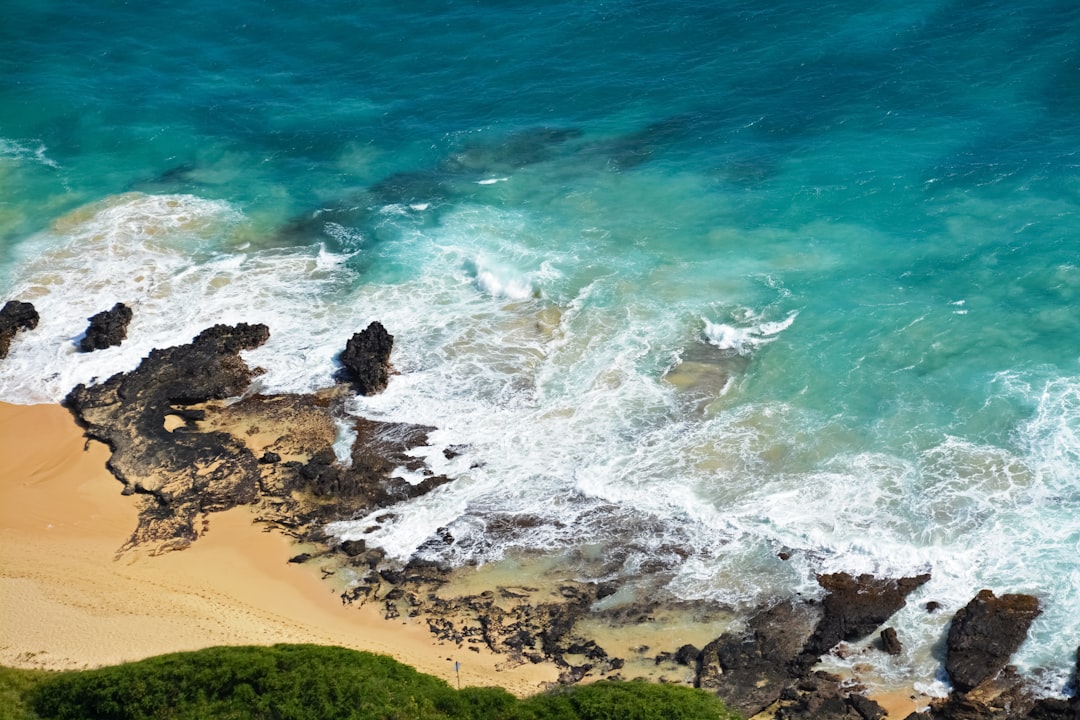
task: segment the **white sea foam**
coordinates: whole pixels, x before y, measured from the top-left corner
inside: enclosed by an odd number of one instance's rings
[[[500,297],[515,300],[525,300],[532,296],[533,290],[529,282],[523,278],[514,276],[505,270],[501,272],[493,269],[487,269],[478,264],[475,271],[478,288],[494,297]]]
[[[540,298],[511,306],[493,305],[466,285],[438,282],[425,272],[423,286],[363,288],[357,296],[417,334],[405,338],[398,359],[405,372],[383,396],[359,401],[364,413],[440,426],[437,448],[453,441],[466,447],[450,473],[459,480],[407,505],[397,519],[336,523],[332,532],[369,538],[403,559],[413,554],[441,527],[449,527],[455,543],[424,550],[455,562],[493,560],[512,547],[555,548],[590,542],[624,544],[618,572],[632,573],[645,556],[662,557],[666,546],[695,549],[688,560],[676,562],[665,588],[683,598],[708,598],[748,606],[794,589],[809,597],[819,593],[815,573],[835,571],[901,576],[930,572],[932,577],[896,619],[908,649],[885,670],[890,677],[935,677],[941,661],[930,653],[950,616],[985,585],[1000,592],[1038,592],[1055,621],[1017,657],[1022,666],[1066,665],[1064,641],[1047,642],[1050,628],[1074,628],[1061,613],[1075,606],[1076,573],[1063,570],[1050,585],[1038,575],[1048,558],[1031,556],[1048,548],[1064,561],[1076,553],[1075,521],[1066,518],[1064,527],[1042,526],[1048,505],[1061,501],[1075,457],[1072,388],[1050,388],[1030,430],[1046,458],[1043,469],[1026,453],[948,437],[910,458],[883,452],[842,452],[845,432],[787,406],[738,403],[712,417],[690,419],[645,362],[679,322],[625,311],[607,314],[602,307],[618,280],[599,278],[558,309]],[[781,321],[752,323],[758,338],[773,338],[794,322],[791,313]],[[492,517],[537,517],[508,534]],[[442,312],[423,316],[403,298],[420,296]],[[929,615],[920,606],[932,598],[945,610]],[[795,553],[787,563],[775,557],[781,547]],[[1076,509],[1075,491],[1061,506]],[[555,323],[542,319],[554,310]]]
[[[253,362],[269,370],[259,381],[270,389],[307,389],[330,381],[333,354],[343,346],[339,322],[331,308],[338,286],[347,281],[343,257],[320,251],[299,250],[256,253],[221,251],[246,228],[245,216],[229,204],[190,196],[126,194],[78,210],[58,220],[50,230],[19,245],[10,295],[34,303],[42,320],[37,329],[18,335],[5,362],[0,365],[0,395],[13,402],[59,401],[75,385],[133,368],[153,348],[185,343],[204,328],[217,323],[264,322],[272,329],[267,346],[249,354]],[[121,346],[86,354],[77,352],[75,341],[87,327],[87,318],[119,301],[134,309],[127,339]],[[305,327],[306,334],[288,331]]]
[[[39,140],[24,140],[20,141],[6,138],[0,138],[0,159],[7,158],[18,160],[28,160],[55,169],[61,167],[55,161],[48,157],[46,145]]]
[[[793,311],[783,320],[770,322],[764,321],[747,311],[742,323],[737,325],[713,322],[704,317],[705,335],[709,342],[721,349],[733,351],[740,355],[747,355],[757,348],[776,339],[778,335],[792,325],[798,313]]]

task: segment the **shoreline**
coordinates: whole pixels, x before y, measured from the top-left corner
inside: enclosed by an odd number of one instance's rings
[[[0,628],[0,664],[14,667],[65,670],[116,664],[156,655],[222,645],[292,643],[328,644],[385,654],[456,686],[455,662],[459,662],[461,685],[497,685],[519,696],[536,693],[558,681],[559,669],[550,663],[512,663],[485,648],[439,640],[417,621],[384,619],[377,603],[358,607],[339,603],[339,591],[323,577],[317,563],[289,564],[298,547],[289,537],[255,525],[253,510],[242,506],[206,516],[199,539],[184,550],[154,555],[140,548],[117,554],[138,522],[137,504],[121,496],[122,485],[107,471],[108,447],[86,439],[67,410],[59,405],[14,405],[0,402],[0,549],[0,604],[5,610]],[[909,691],[891,690],[872,695],[896,720],[917,709]]]
[[[436,639],[416,622],[385,620],[375,606],[343,608],[333,587],[322,580],[316,567],[287,563],[296,548],[287,537],[255,527],[251,510],[244,506],[205,517],[205,535],[187,549],[154,556],[140,550],[116,554],[137,524],[137,505],[119,494],[123,486],[105,469],[109,451],[102,443],[87,441],[67,410],[59,405],[0,405],[0,604],[4,609],[0,623],[0,664],[23,668],[76,669],[114,664],[160,654],[221,645],[311,642],[385,654],[455,685],[454,661],[459,662],[461,685],[498,685],[517,695],[536,693],[557,679],[557,669],[542,664],[496,669],[504,659],[483,649],[473,653]]]

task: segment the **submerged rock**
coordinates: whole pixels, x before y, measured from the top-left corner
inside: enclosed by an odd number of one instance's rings
[[[368,327],[352,336],[339,358],[344,368],[343,374],[353,385],[360,395],[372,395],[383,391],[387,386],[391,369],[389,359],[393,346],[393,336],[389,334],[380,322],[374,320]]]
[[[21,330],[30,330],[35,329],[39,321],[39,316],[32,303],[15,300],[9,300],[0,311],[0,359],[6,358],[12,341],[17,332]]]
[[[128,326],[133,316],[132,310],[122,303],[117,302],[110,310],[99,312],[88,319],[90,324],[79,344],[80,352],[89,352],[119,345],[126,339]]]
[[[1004,669],[1011,656],[1023,642],[1033,621],[1041,612],[1037,598],[1022,594],[1007,594],[997,598],[991,590],[984,589],[954,616],[948,634],[945,668],[955,688],[962,692],[967,692],[984,682],[993,678]]]
[[[510,173],[520,168],[547,161],[556,157],[561,147],[570,141],[581,137],[584,133],[578,128],[536,127],[518,131],[494,141],[474,142],[451,154],[439,163],[439,169],[451,173],[484,176],[495,173]]]

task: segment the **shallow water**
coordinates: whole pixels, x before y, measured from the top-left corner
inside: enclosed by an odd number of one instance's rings
[[[460,563],[492,561],[513,550],[556,552],[600,544],[603,558],[580,572],[746,606],[794,591],[816,593],[815,572],[933,573],[896,621],[909,651],[887,669],[894,677],[930,680],[940,661],[927,653],[950,615],[981,588],[1036,593],[1046,608],[1016,659],[1024,670],[1048,668],[1047,689],[1061,690],[1080,634],[1080,484],[1080,318],[1073,309],[1080,286],[1076,249],[1080,10],[1069,4],[920,2],[864,5],[743,2],[460,4],[325,3],[307,8],[247,2],[135,8],[14,0],[0,33],[0,295],[34,301],[43,318],[38,330],[18,336],[0,370],[0,399],[17,402],[57,401],[75,384],[133,368],[152,347],[182,343],[213,322],[266,322],[272,339],[249,356],[266,390],[308,390],[327,385],[347,336],[377,318],[395,335],[395,378],[382,396],[356,400],[356,413],[438,426],[429,460],[457,481],[398,510],[394,520],[361,519],[334,527],[405,558],[418,551]],[[136,311],[125,345],[85,356],[74,350],[86,318],[119,300]],[[427,542],[441,526],[456,538],[448,547]],[[929,616],[917,607],[932,598],[947,611]],[[443,446],[465,448],[447,461]]]

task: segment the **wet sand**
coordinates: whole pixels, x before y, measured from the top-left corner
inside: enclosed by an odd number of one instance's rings
[[[318,566],[287,564],[287,559],[298,551],[286,537],[262,531],[246,507],[208,516],[205,535],[185,550],[152,557],[138,551],[116,554],[136,525],[135,499],[120,495],[121,484],[106,471],[107,447],[85,440],[66,409],[52,405],[19,406],[0,403],[0,665],[68,669],[114,664],[163,653],[229,644],[321,643],[383,653],[455,684],[454,662],[459,662],[462,685],[500,685],[519,695],[534,693],[558,677],[554,666],[527,664],[497,671],[502,658],[489,652],[473,652],[437,642],[421,623],[385,620],[376,607],[343,606],[332,584],[323,581]]]

